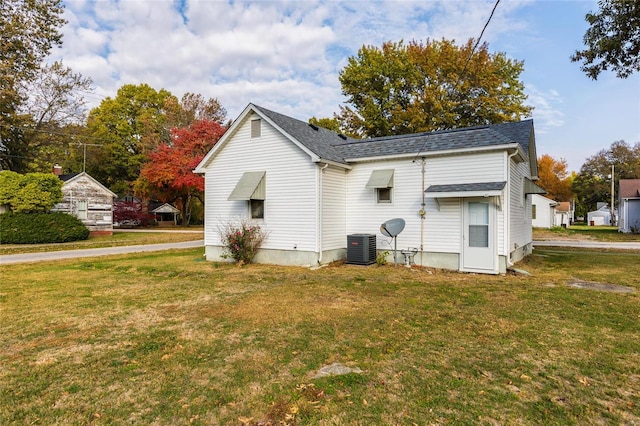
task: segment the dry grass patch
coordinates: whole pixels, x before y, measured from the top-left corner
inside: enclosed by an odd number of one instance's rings
[[[242,268],[202,261],[200,249],[12,266],[3,269],[0,366],[0,424],[97,424],[132,423],[155,424],[433,424],[446,423],[529,424],[638,423],[640,392],[640,292],[626,293],[597,292],[566,286],[571,280],[614,282],[639,290],[640,255],[575,251],[539,250],[520,266],[533,276],[491,276],[416,269],[336,265],[313,271],[303,268],[250,265]],[[362,369],[363,373],[313,379],[319,368],[337,362]]]

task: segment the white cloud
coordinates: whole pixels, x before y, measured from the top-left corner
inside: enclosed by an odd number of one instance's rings
[[[64,46],[53,53],[51,60],[62,60],[76,72],[93,79],[97,91],[88,97],[95,107],[106,95],[113,97],[124,84],[146,83],[157,89],[165,88],[180,98],[184,92],[199,93],[206,97],[217,97],[233,119],[250,101],[298,118],[332,116],[342,101],[338,73],[363,44],[379,46],[386,41],[455,38],[459,44],[478,37],[495,4],[495,0],[391,1],[227,1],[193,0],[176,1],[156,0],[65,0],[67,24],[64,28]],[[577,79],[565,69],[577,68],[567,65],[574,38],[579,43],[584,32],[584,4],[579,2],[535,2],[531,0],[501,1],[483,37],[491,51],[502,50],[510,57],[525,61],[527,72],[523,74],[529,104],[533,105],[539,147],[559,153],[577,163],[571,144],[574,140],[594,139],[596,121],[602,145],[588,152],[604,148],[622,132],[622,136],[639,134],[637,125],[627,130],[619,117],[609,117],[614,107],[602,108],[599,119],[579,120],[595,107],[616,101],[618,110],[636,118],[640,112],[637,100],[637,85],[617,79],[613,84],[627,90],[595,92],[593,83]],[[572,32],[566,32],[563,23],[572,15]]]
[[[560,107],[564,100],[558,91],[551,89],[544,91],[537,88],[532,84],[527,84],[525,92],[528,96],[527,104],[534,107],[533,116],[535,123],[537,134],[543,134],[553,130],[554,127],[560,127],[565,124],[563,111]]]

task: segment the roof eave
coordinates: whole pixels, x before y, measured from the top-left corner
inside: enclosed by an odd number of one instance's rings
[[[345,161],[349,163],[368,162],[384,160],[430,157],[438,157],[442,156],[466,154],[508,150],[515,150],[519,155],[520,162],[524,160],[525,156],[522,147],[517,143],[510,143],[512,144],[495,145],[491,146],[454,149],[412,153],[364,157],[346,158]]]

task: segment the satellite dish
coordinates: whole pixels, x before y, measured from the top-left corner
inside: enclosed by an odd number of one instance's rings
[[[380,226],[380,230],[383,235],[390,237],[394,239],[394,267],[397,263],[397,235],[402,232],[405,226],[405,220],[401,218],[395,218],[389,220],[385,222]]]
[[[405,220],[401,218],[395,218],[389,220],[385,222],[380,226],[380,230],[382,234],[388,237],[395,237],[402,232],[405,226]]]

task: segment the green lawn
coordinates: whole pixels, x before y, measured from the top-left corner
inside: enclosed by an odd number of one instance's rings
[[[613,226],[589,226],[580,224],[578,225],[573,225],[568,228],[557,227],[552,229],[533,228],[533,240],[550,240],[557,239],[603,241],[612,242],[626,242],[635,241],[640,242],[640,234],[635,234],[618,232],[618,228]]]
[[[67,250],[96,248],[124,246],[146,244],[155,244],[196,240],[204,239],[204,231],[193,233],[171,232],[116,232],[110,236],[96,236],[90,237],[86,240],[64,243],[40,244],[4,244],[0,245],[0,255]]]
[[[250,265],[244,267],[203,261],[202,249],[194,249],[31,264],[2,266],[0,290],[0,424],[197,424],[307,425],[382,424],[639,424],[640,412],[640,253],[542,249],[517,266],[533,275],[491,276],[389,266],[333,265],[313,271],[305,268]],[[362,369],[364,373],[317,379],[312,377],[320,367],[335,362]],[[588,290],[567,285],[577,281],[608,283],[635,289],[630,293]]]

